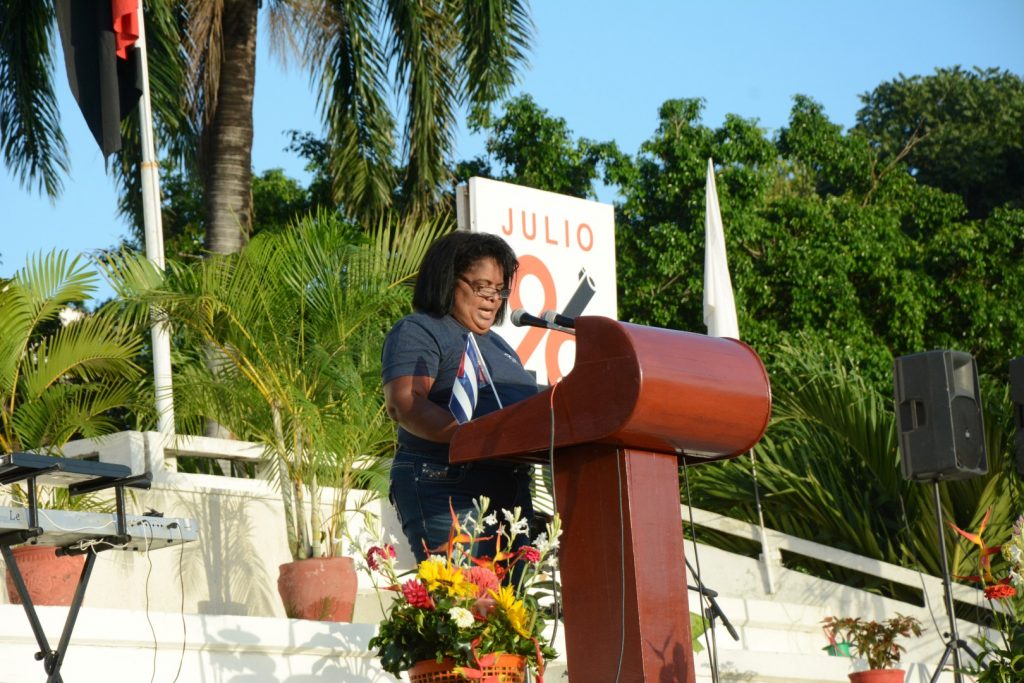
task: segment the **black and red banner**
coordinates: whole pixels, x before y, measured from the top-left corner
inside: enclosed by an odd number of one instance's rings
[[[120,123],[135,107],[142,93],[141,61],[138,48],[134,45],[139,36],[139,0],[56,0],[55,6],[70,87],[90,130],[105,156],[121,149]]]

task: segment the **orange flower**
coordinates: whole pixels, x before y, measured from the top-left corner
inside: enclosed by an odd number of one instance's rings
[[[982,535],[992,513],[992,508],[988,508],[976,534],[962,530],[951,522],[948,523],[956,532],[980,548],[980,564],[982,576],[956,577],[963,579],[976,581],[988,585],[998,582],[991,571],[991,555],[1001,552],[1001,546],[989,547],[985,544]]]

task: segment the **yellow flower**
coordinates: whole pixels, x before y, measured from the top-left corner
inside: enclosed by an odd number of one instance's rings
[[[526,630],[526,624],[529,617],[525,604],[516,598],[513,588],[509,586],[505,586],[496,591],[489,591],[494,597],[500,607],[505,614],[510,624],[516,632],[524,637],[528,638],[532,635]]]
[[[419,563],[418,575],[429,591],[444,590],[449,597],[475,597],[478,587],[466,581],[460,568],[451,566],[447,563],[429,559]]]

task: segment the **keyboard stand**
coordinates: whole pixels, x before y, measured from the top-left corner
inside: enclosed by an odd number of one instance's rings
[[[37,660],[42,660],[47,676],[47,683],[63,683],[60,671],[93,569],[97,552],[130,542],[132,537],[127,533],[124,487],[147,489],[152,485],[149,473],[132,476],[128,466],[23,453],[12,453],[0,457],[0,485],[25,481],[27,486],[29,523],[27,529],[11,531],[0,535],[0,549],[20,598],[40,650],[35,656]],[[36,486],[39,482],[67,487],[72,496],[114,487],[116,506],[116,533],[112,535],[97,535],[93,540],[101,540],[103,544],[85,546],[81,541],[71,546],[58,547],[56,555],[87,555],[57,648],[51,649],[11,548],[41,535],[43,531],[38,522],[38,503]]]

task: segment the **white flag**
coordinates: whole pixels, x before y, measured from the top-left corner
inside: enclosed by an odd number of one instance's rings
[[[708,336],[740,338],[734,298],[727,261],[724,228],[720,212],[712,159],[708,159],[706,187],[705,255],[703,312]]]

